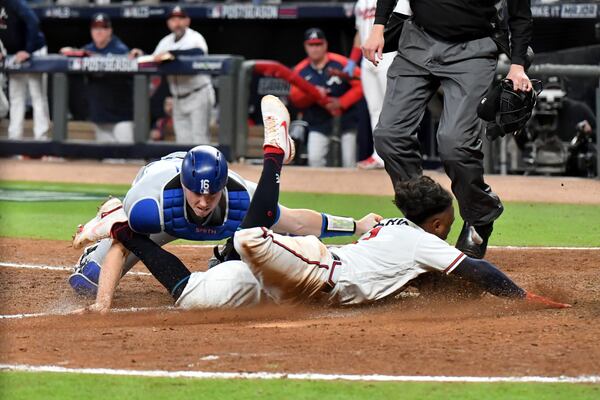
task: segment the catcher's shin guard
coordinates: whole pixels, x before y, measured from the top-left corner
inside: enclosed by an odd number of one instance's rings
[[[101,267],[95,261],[90,261],[78,268],[77,268],[73,274],[69,277],[69,283],[77,294],[85,296],[95,296],[97,292],[99,276]]]

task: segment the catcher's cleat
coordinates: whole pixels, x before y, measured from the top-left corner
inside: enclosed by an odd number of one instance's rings
[[[480,259],[484,258],[487,248],[488,240],[493,230],[493,222],[486,225],[478,226],[477,227],[465,222],[462,229],[456,244],[456,248],[460,250],[469,257]]]
[[[111,197],[101,205],[97,214],[94,218],[84,225],[79,225],[76,233],[73,239],[73,247],[78,249],[102,239],[110,237],[110,232],[113,225],[118,222],[127,222],[127,216],[124,211],[122,202],[117,198]]]
[[[264,128],[264,134],[265,138],[263,147],[270,146],[281,149],[284,153],[284,164],[288,164],[294,159],[295,153],[295,148],[294,143],[289,134],[290,116],[288,111],[284,104],[276,97],[271,95],[267,95],[262,98],[261,102],[261,106]]]

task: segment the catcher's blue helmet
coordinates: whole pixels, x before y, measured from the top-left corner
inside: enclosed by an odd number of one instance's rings
[[[183,160],[180,176],[182,185],[193,192],[199,194],[213,194],[222,190],[227,183],[228,175],[228,167],[227,162],[223,154],[214,147],[206,145],[201,145],[195,147],[188,151]]]

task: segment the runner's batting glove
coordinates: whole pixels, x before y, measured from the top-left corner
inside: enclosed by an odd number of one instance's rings
[[[96,216],[84,225],[79,225],[73,239],[73,248],[79,249],[105,238],[109,238],[112,227],[115,223],[124,222],[128,220],[121,201],[117,198],[110,198],[101,205]]]
[[[529,303],[541,305],[547,308],[555,308],[560,309],[573,307],[569,304],[556,302],[548,298],[529,292],[527,292],[525,297],[525,301]]]

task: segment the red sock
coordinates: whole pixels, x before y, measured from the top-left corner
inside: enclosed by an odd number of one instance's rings
[[[268,153],[275,154],[284,154],[284,152],[281,148],[274,146],[269,145],[265,145],[263,148],[263,153],[266,154],[270,154]]]

